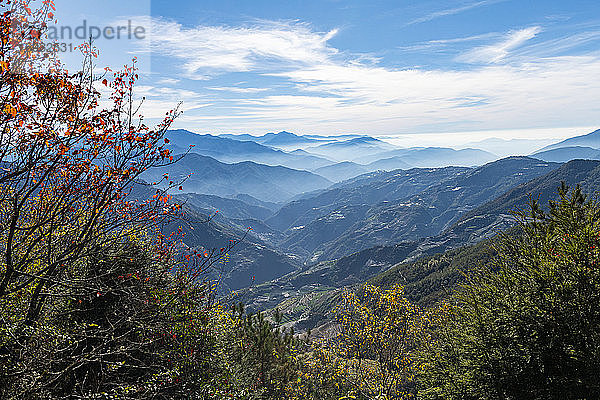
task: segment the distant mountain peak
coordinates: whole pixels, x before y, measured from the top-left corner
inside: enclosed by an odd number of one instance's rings
[[[600,136],[600,129],[598,129],[594,131],[585,135],[581,135],[584,137]]]
[[[600,149],[600,129],[597,129],[589,133],[569,138],[557,143],[549,145],[537,151],[536,153],[559,148],[577,146],[586,147],[590,147],[594,149]]]
[[[371,137],[367,136],[364,136],[360,137],[348,140],[348,142],[353,143],[364,143],[375,142],[384,143],[384,142],[378,139]]]
[[[272,132],[267,133],[261,137],[268,138],[266,137],[284,136],[293,137],[297,138],[302,136],[298,135],[297,135],[291,132],[285,131],[281,131],[276,133]]]

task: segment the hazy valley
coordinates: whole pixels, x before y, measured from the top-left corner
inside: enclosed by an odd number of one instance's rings
[[[229,135],[223,137],[195,134],[185,131],[170,131],[169,138],[175,151],[187,155],[168,169],[169,175],[179,179],[186,178],[182,191],[175,191],[175,199],[184,203],[193,217],[189,224],[195,230],[184,240],[188,246],[206,248],[249,235],[231,251],[229,262],[221,266],[222,294],[234,289],[251,310],[267,310],[301,301],[307,305],[288,314],[288,323],[301,329],[314,328],[320,321],[319,307],[341,289],[374,279],[390,279],[393,269],[404,270],[416,260],[471,246],[509,228],[513,222],[512,211],[526,203],[530,194],[539,195],[542,204],[553,198],[561,181],[573,186],[580,184],[590,194],[600,189],[600,155],[599,144],[600,130],[533,151],[530,156],[497,157],[486,150],[438,148],[396,148],[388,143],[367,137],[315,139],[284,132],[257,137]],[[434,273],[445,275],[444,266],[407,282],[414,286]],[[419,296],[438,296],[445,283],[435,282],[434,289]],[[157,170],[152,178],[157,179],[167,170]],[[214,216],[209,222],[201,222],[209,215]],[[451,279],[458,281],[455,268]],[[307,168],[292,168],[300,163]]]

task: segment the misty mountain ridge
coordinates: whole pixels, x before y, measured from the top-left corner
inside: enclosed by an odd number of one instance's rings
[[[549,145],[539,150],[539,152],[561,148],[566,147],[578,146],[585,147],[590,147],[596,149],[600,149],[600,128],[590,133],[566,139],[557,143]]]
[[[241,141],[219,136],[195,134],[189,131],[180,129],[167,131],[168,145],[172,152],[179,153],[188,152],[209,156],[225,163],[232,163],[248,161],[274,166],[279,165],[304,170],[317,168],[335,163],[322,157],[310,154],[293,154],[251,141]]]
[[[187,152],[208,156],[225,163],[236,163],[244,161],[252,161],[256,163],[274,166],[279,165],[295,169],[311,171],[333,181],[337,182],[357,176],[361,174],[379,170],[409,169],[415,167],[440,167],[454,165],[479,165],[497,158],[481,150],[469,149],[456,150],[448,148],[418,148],[401,149],[379,139],[367,136],[345,137],[340,140],[331,137],[328,141],[309,138],[284,131],[277,133],[270,133],[245,141],[232,138],[248,139],[251,135],[202,135],[181,129],[168,132],[169,147],[174,154]],[[291,146],[292,150],[286,151],[277,146],[284,145]]]
[[[309,199],[303,201],[305,212],[294,220],[286,232],[287,239],[280,243],[281,248],[299,254],[309,254],[308,258],[313,261],[334,259],[369,247],[438,235],[470,210],[491,200],[515,186],[528,181],[559,167],[559,163],[548,163],[526,157],[510,157],[472,169],[415,169],[406,171],[407,184],[414,185],[414,180],[424,181],[429,174],[431,182],[422,186],[412,194],[405,190],[389,197],[377,197],[374,192],[382,193],[382,188],[373,182],[357,189],[361,196],[354,200],[348,192],[343,195],[344,199],[323,207],[321,199],[327,196],[327,192],[316,197],[314,202]],[[279,227],[279,221],[285,220],[286,213],[293,210],[292,215],[298,215],[298,211],[285,206],[267,221]],[[392,187],[403,187],[397,180],[391,185],[387,184]]]
[[[345,161],[334,164],[318,168],[312,171],[334,182],[341,182],[374,170],[383,169],[387,168],[380,168],[376,167],[371,169],[366,166],[349,161]],[[410,167],[407,163],[404,167]],[[390,168],[394,170],[398,168]]]
[[[200,217],[191,219],[198,225],[204,215],[214,215],[211,223],[195,230],[187,241],[189,246],[205,246],[226,238],[239,237],[252,227],[245,243],[232,258],[223,276],[228,288],[244,289],[252,276],[256,276],[255,288],[243,291],[242,299],[258,310],[276,306],[286,301],[330,295],[343,286],[359,284],[402,263],[400,270],[407,275],[417,260],[476,243],[512,226],[511,209],[524,203],[528,193],[541,193],[542,202],[552,197],[561,180],[571,184],[582,183],[587,191],[600,188],[600,161],[570,160],[574,158],[598,158],[600,150],[590,146],[574,145],[572,140],[565,140],[548,149],[536,151],[531,157],[522,156],[501,158],[489,151],[472,146],[468,148],[422,147],[400,148],[376,138],[364,136],[322,139],[304,137],[285,131],[265,135],[254,140],[208,135],[197,135],[188,131],[171,131],[173,149],[196,144],[177,164],[149,173],[147,180],[158,180],[167,171],[173,180],[191,174],[176,197]],[[439,285],[438,275],[431,269],[433,275],[419,276]],[[593,141],[599,131],[573,139]],[[502,146],[508,141],[490,139],[484,144]],[[454,269],[439,279],[458,279]],[[517,141],[511,143],[533,145],[533,141]],[[291,144],[289,152],[277,147]],[[417,280],[415,286],[430,285]],[[245,158],[253,161],[230,161]]]
[[[596,160],[600,159],[600,150],[589,147],[579,146],[569,146],[565,147],[560,147],[534,153],[532,156],[546,161],[559,162],[566,162],[577,159],[585,159]]]
[[[146,171],[141,177],[149,182],[160,181],[165,173],[168,173],[171,180],[176,181],[184,180],[182,187],[184,192],[204,194],[212,194],[224,197],[232,197],[242,194],[247,194],[259,200],[269,202],[283,202],[300,193],[328,187],[332,182],[320,176],[307,171],[297,170],[281,166],[270,166],[247,161],[230,164],[221,162],[213,158],[193,153],[189,153],[183,156],[178,162],[163,168],[156,168]]]
[[[352,161],[356,159],[359,154],[363,155],[364,154],[375,155],[395,148],[395,146],[381,140],[370,137],[360,137],[341,141],[337,141],[309,147],[305,149],[308,152],[339,161]]]

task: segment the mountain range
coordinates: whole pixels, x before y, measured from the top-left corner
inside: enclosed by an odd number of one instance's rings
[[[546,161],[559,162],[567,162],[574,159],[600,159],[600,150],[589,147],[579,146],[569,146],[565,147],[561,147],[537,152],[531,156]]]
[[[337,182],[368,172],[379,170],[409,169],[419,167],[468,166],[481,165],[499,158],[484,150],[467,148],[457,150],[449,148],[427,147],[399,148],[382,140],[368,136],[346,135],[335,137],[301,136],[289,132],[269,133],[262,136],[224,134],[220,136],[201,135],[185,130],[172,130],[167,135],[171,151],[175,153],[190,152],[212,157],[222,162],[229,163],[248,161],[270,165],[279,165],[291,168],[311,171]]]
[[[167,137],[171,151],[177,153],[188,152],[209,156],[225,163],[232,163],[250,161],[270,165],[277,165],[306,170],[333,164],[333,161],[311,154],[302,154],[286,152],[248,140],[237,140],[225,137],[209,135],[200,135],[184,130],[172,130],[167,132]]]
[[[302,328],[310,328],[324,318],[323,313],[344,287],[351,287],[370,280],[380,285],[402,282],[412,300],[425,303],[434,301],[460,282],[474,257],[481,261],[491,254],[488,239],[513,225],[512,210],[525,204],[530,193],[543,203],[554,197],[561,180],[571,185],[580,184],[590,193],[600,189],[600,160],[600,134],[599,130],[532,151],[532,155],[501,158],[482,147],[458,149],[431,147],[399,148],[379,139],[362,135],[339,137],[300,136],[286,131],[256,137],[248,135],[198,135],[188,131],[169,131],[168,137],[172,151],[183,156],[173,165],[147,172],[143,179],[149,182],[159,181],[167,172],[170,180],[185,179],[182,190],[176,192],[176,200],[183,203],[186,211],[186,245],[198,249],[213,248],[249,234],[231,252],[229,261],[213,271],[211,277],[219,276],[225,290],[238,290],[240,297],[251,309],[260,310],[277,307],[289,313],[289,323]],[[507,141],[489,140],[483,144],[500,149]],[[533,147],[536,141],[512,141],[518,145]]]
[[[283,145],[298,144],[314,143],[330,141],[332,139],[319,138],[297,135],[293,133],[285,131],[283,131],[276,133],[271,132],[260,136],[254,136],[246,134],[237,135],[231,134],[225,134],[219,135],[222,137],[237,140],[246,140],[271,146]]]
[[[600,148],[600,128],[590,133],[569,138],[554,144],[548,145],[538,151],[544,151],[567,147],[578,146],[585,147],[589,147],[593,148],[598,149]]]
[[[341,182],[366,173],[379,169],[383,170],[387,168],[378,168],[376,167],[371,169],[366,166],[349,161],[344,161],[335,164],[318,168],[313,171],[313,172],[322,176],[334,182]],[[404,167],[410,168],[409,164],[405,164]],[[396,169],[395,167],[390,169]]]
[[[325,317],[319,308],[322,303],[330,301],[339,294],[339,289],[368,281],[382,285],[400,283],[406,286],[407,294],[412,300],[425,303],[435,301],[454,288],[464,280],[466,272],[484,266],[494,253],[487,240],[513,226],[514,220],[510,212],[527,204],[530,194],[534,194],[542,205],[557,197],[557,191],[561,181],[572,186],[580,184],[588,194],[592,194],[600,190],[600,161],[575,160],[555,168],[550,165],[548,173],[516,186],[493,199],[473,209],[437,235],[416,240],[403,241],[392,245],[376,246],[333,260],[308,265],[284,276],[240,291],[241,299],[254,309],[279,308],[286,311],[290,304],[304,302],[308,305],[295,315],[293,323],[302,329],[311,328]]]
[[[316,146],[309,147],[305,149],[311,153],[339,161],[351,161],[357,158],[357,155],[369,155],[374,156],[385,152],[394,149],[394,146],[390,144],[372,137],[359,137],[341,141],[337,141],[323,144]]]
[[[385,160],[391,161],[396,160],[408,165],[415,167],[440,167],[452,165],[453,166],[472,166],[481,165],[499,158],[495,155],[483,150],[470,148],[457,150],[449,148],[435,147],[427,147],[425,148],[418,148],[398,149],[387,151],[373,155],[365,155],[358,158],[358,162],[364,162],[373,165]]]
[[[328,187],[332,182],[320,176],[307,171],[293,169],[286,167],[265,165],[250,161],[239,162],[231,164],[218,161],[214,158],[193,153],[189,153],[181,156],[180,160],[169,166],[150,169],[141,177],[147,181],[160,181],[164,174],[168,173],[170,181],[184,181],[182,188],[187,192],[206,194],[213,194],[223,197],[231,197],[241,194],[247,194],[262,201],[279,202],[285,201],[300,193]]]
[[[513,187],[557,168],[561,164],[544,162],[526,157],[510,157],[473,169],[454,167],[438,169],[413,169],[392,174],[381,174],[361,180],[360,186],[355,184],[343,185],[320,193],[314,197],[292,202],[282,208],[265,222],[283,231],[287,238],[278,245],[282,248],[300,255],[307,254],[308,260],[315,261],[336,258],[373,246],[436,235],[451,225],[463,214],[503,193]]]

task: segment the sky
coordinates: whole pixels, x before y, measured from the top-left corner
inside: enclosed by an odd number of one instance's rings
[[[101,52],[98,64],[116,68],[136,56],[142,72],[137,95],[145,97],[144,113],[152,122],[180,102],[183,112],[174,126],[200,133],[247,133],[255,135],[284,130],[302,134],[340,135],[350,133],[372,135],[405,145],[455,145],[489,138],[556,139],[586,133],[600,126],[600,6],[597,1],[516,0],[380,1],[304,0],[279,1],[175,0],[85,2],[81,0],[56,0],[59,24],[77,26],[83,20],[101,27],[127,25],[144,27],[144,39],[96,40]],[[72,54],[64,54],[69,63],[77,58]]]

